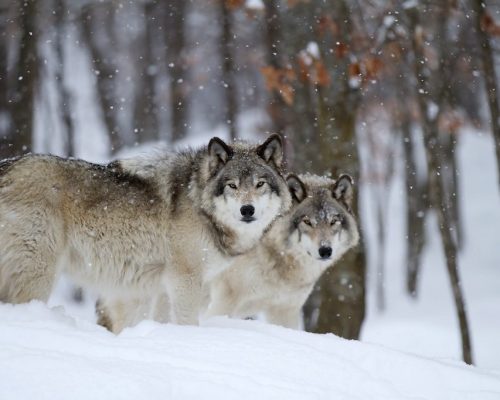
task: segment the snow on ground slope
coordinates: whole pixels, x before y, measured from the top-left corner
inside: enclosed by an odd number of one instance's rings
[[[222,318],[209,320],[203,328],[159,324],[147,321],[116,336],[87,321],[67,316],[61,308],[49,308],[38,302],[25,305],[0,305],[0,400],[47,399],[97,400],[128,399],[355,399],[377,399],[500,400],[500,375],[454,362],[442,362],[399,352],[379,346],[340,339],[332,335],[317,335],[280,328],[255,321],[233,321]]]

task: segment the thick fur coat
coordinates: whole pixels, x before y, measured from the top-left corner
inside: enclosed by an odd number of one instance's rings
[[[210,305],[206,315],[226,315],[243,318],[263,313],[269,322],[291,328],[299,328],[302,307],[320,276],[337,262],[347,251],[358,243],[359,237],[357,223],[351,212],[352,190],[352,179],[344,174],[337,181],[313,175],[303,175],[296,177],[292,175],[287,179],[295,201],[291,211],[276,221],[272,227],[264,236],[259,246],[248,253],[234,258],[230,267],[215,277],[210,284]]]
[[[118,161],[105,166],[48,156],[32,155],[0,162],[0,301],[18,303],[37,299],[46,301],[59,274],[64,271],[83,287],[90,287],[109,297],[165,293],[170,301],[170,319],[177,323],[196,324],[202,301],[203,285],[213,276],[228,266],[232,257],[246,252],[256,245],[265,231],[278,214],[285,212],[291,206],[291,197],[281,173],[282,141],[276,134],[261,145],[240,144],[228,145],[218,138],[212,139],[207,147],[196,151],[185,151],[154,159],[137,159]]]

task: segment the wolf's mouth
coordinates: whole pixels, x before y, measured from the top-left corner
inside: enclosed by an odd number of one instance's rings
[[[326,258],[319,257],[315,257],[308,251],[307,250],[307,254],[310,256],[315,258],[316,260],[321,261],[329,261],[333,258],[331,256]]]
[[[241,221],[246,223],[250,223],[256,220],[257,219],[251,216],[249,216],[241,218]]]

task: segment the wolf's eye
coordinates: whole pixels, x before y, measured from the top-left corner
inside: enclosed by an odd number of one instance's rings
[[[337,226],[341,224],[341,223],[340,219],[334,219],[333,221],[332,219],[331,225],[333,226]]]
[[[263,181],[261,181],[257,183],[256,188],[260,188],[264,186],[265,182]]]
[[[303,219],[303,221],[306,225],[311,226],[312,226],[312,224],[309,218],[307,218],[307,217]]]
[[[236,184],[232,183],[229,183],[228,186],[232,189],[237,189],[237,188]]]

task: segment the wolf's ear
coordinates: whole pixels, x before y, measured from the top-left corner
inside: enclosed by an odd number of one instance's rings
[[[336,181],[333,188],[333,194],[334,198],[343,203],[347,206],[350,211],[353,199],[353,186],[354,182],[352,177],[346,174],[342,174]]]
[[[283,142],[281,136],[277,134],[272,134],[264,143],[257,148],[257,154],[262,158],[268,163],[273,162],[277,168],[281,168],[283,160]]]
[[[294,174],[289,174],[286,179],[287,184],[290,192],[292,196],[296,201],[300,203],[301,202],[305,199],[306,195],[306,189],[302,181]]]
[[[231,147],[227,145],[224,141],[217,137],[213,137],[210,141],[208,145],[208,152],[210,159],[210,166],[211,170],[215,170],[219,165],[223,165],[227,163],[227,161],[231,159],[233,155],[233,151]]]

